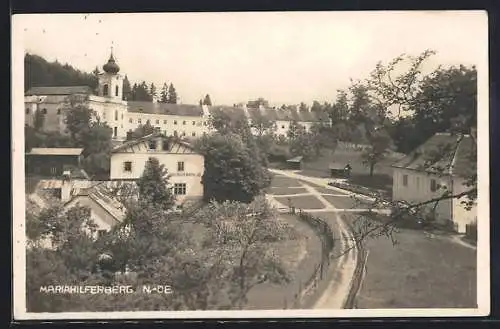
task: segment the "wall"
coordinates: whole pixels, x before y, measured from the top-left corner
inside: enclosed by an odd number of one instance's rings
[[[117,130],[117,135],[116,139],[123,140],[126,138],[127,127],[125,123],[127,120],[127,106],[125,101],[97,96],[90,96],[88,105],[90,109],[94,110],[102,122],[106,122],[113,130],[113,133],[116,126]]]
[[[151,125],[155,127],[160,127],[160,129],[166,136],[173,136],[176,131],[178,136],[197,137],[201,136],[204,132],[208,133],[209,130],[208,125],[208,119],[198,116],[184,116],[174,115],[156,114],[132,112],[127,112],[127,119],[125,123],[126,131],[134,130],[142,124],[143,126],[149,120]],[[173,124],[176,120],[177,124]]]
[[[46,102],[42,103],[33,102],[29,97],[25,103],[25,124],[30,124],[28,125],[33,126],[35,113],[37,109],[43,111],[44,109],[48,111],[46,111],[44,123],[43,130],[48,131],[59,131],[64,134],[64,127],[60,124],[62,124],[64,119],[63,115],[58,114],[58,110],[62,109],[65,96],[61,96],[59,97],[55,97],[55,100],[49,103]],[[29,109],[29,113],[26,113],[26,109]],[[53,98],[55,96],[50,96]],[[58,102],[59,98],[61,100]],[[38,99],[39,97],[35,97]]]
[[[466,201],[468,197],[464,197],[459,199],[456,198],[452,200],[453,204],[453,219],[457,226],[458,233],[465,233],[466,228],[466,224],[472,223],[477,216],[477,203],[470,209],[472,210],[467,210],[461,202],[462,201]],[[458,194],[466,191],[471,188],[464,185],[464,180],[456,177],[453,183],[453,194]],[[487,217],[486,220],[490,220]]]
[[[110,180],[125,179],[138,179],[143,173],[145,164],[150,157],[154,157],[158,159],[160,163],[164,165],[170,177],[169,182],[172,187],[174,183],[186,183],[186,196],[178,196],[177,199],[180,203],[187,197],[193,197],[198,198],[203,196],[202,176],[204,171],[204,157],[198,154],[168,153],[164,153],[160,151],[155,152],[142,149],[136,153],[113,153],[111,159]],[[124,171],[124,162],[132,161],[132,171],[128,172]],[[177,172],[177,162],[184,161],[184,172]]]
[[[445,190],[438,189],[434,192],[431,191],[431,180],[435,178],[437,184],[445,186],[450,190],[452,187],[450,177],[446,176],[442,177],[438,177],[437,175],[431,175],[423,172],[398,168],[394,168],[393,175],[393,200],[398,201],[406,201],[412,203],[424,202],[441,196]],[[452,219],[452,201],[448,199],[449,200],[441,200],[436,209],[437,219],[442,223]],[[408,186],[403,186],[403,176],[408,175]],[[429,204],[428,207],[430,208],[435,204]]]

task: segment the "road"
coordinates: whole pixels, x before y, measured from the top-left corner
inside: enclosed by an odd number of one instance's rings
[[[289,212],[289,207],[274,199],[277,197],[281,198],[290,196],[313,196],[319,200],[323,205],[324,209],[301,209],[309,213],[320,213],[318,216],[323,218],[331,227],[335,235],[336,243],[340,243],[340,247],[336,247],[336,255],[329,269],[330,273],[326,276],[330,279],[325,289],[318,298],[313,307],[315,309],[342,309],[349,292],[357,260],[357,251],[349,243],[353,238],[351,234],[339,213],[347,211],[356,212],[364,211],[367,209],[340,209],[335,207],[332,203],[325,199],[324,195],[331,195],[339,197],[348,197],[353,194],[343,190],[325,185],[324,180],[300,175],[290,172],[278,170],[271,170],[274,174],[289,178],[305,181],[309,181],[314,184],[327,188],[337,193],[325,194],[318,191],[313,187],[304,183],[300,183],[300,190],[306,189],[306,193],[272,195],[274,194],[267,194],[267,200],[282,212]],[[321,213],[335,213],[333,216],[321,216]],[[289,188],[291,192],[295,188]]]

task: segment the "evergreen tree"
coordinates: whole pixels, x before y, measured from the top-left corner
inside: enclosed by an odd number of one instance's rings
[[[155,85],[153,84],[155,83],[151,83],[149,90],[149,93],[151,100],[152,101],[157,98],[157,89]]]
[[[126,74],[123,81],[123,92],[122,99],[125,100],[132,100],[131,95],[132,97],[132,91],[130,83]]]
[[[168,103],[168,85],[165,83],[164,83],[161,90],[159,102],[162,103]]]
[[[177,104],[177,93],[175,88],[171,82],[168,89],[168,100],[167,102],[171,104]]]
[[[210,98],[209,94],[207,94],[204,99],[203,101],[203,105],[212,106],[212,102]]]
[[[167,177],[167,171],[162,164],[160,164],[157,158],[151,157],[146,163],[144,171],[142,175],[137,182],[140,200],[147,202],[160,209],[166,210],[171,209],[174,204],[174,197],[166,185],[168,184]]]

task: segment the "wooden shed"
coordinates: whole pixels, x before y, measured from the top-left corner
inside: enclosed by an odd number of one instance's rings
[[[293,158],[286,161],[287,165],[287,168],[293,170],[301,170],[302,166],[302,162],[303,158],[302,156],[298,156],[298,157]]]

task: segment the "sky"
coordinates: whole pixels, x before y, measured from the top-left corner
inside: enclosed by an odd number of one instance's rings
[[[46,60],[67,63],[81,70],[90,72],[98,65],[100,70],[109,57],[111,46],[122,74],[126,74],[132,83],[144,80],[160,86],[165,82],[173,82],[182,103],[195,104],[208,92],[214,104],[233,104],[263,97],[273,104],[296,104],[303,101],[308,104],[315,100],[332,102],[335,98],[336,91],[347,87],[351,79],[365,79],[378,61],[387,62],[401,54],[418,55],[426,49],[438,51],[426,64],[429,70],[439,65],[477,65],[484,62],[487,55],[487,13],[479,11],[458,12],[454,11],[430,12],[303,12],[187,13],[87,14],[44,14],[14,15],[13,20],[13,36],[26,52],[43,56]]]

